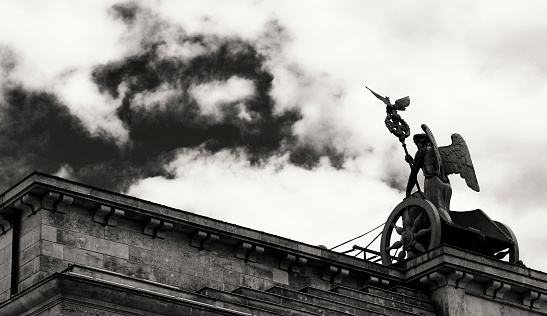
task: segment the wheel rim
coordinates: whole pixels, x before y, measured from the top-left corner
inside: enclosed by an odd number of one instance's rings
[[[394,263],[394,259],[398,263],[438,246],[440,244],[441,222],[440,218],[436,209],[432,203],[422,198],[411,197],[398,204],[390,215],[384,227],[381,242],[381,254],[383,265],[390,265]],[[396,254],[391,255],[394,249]]]

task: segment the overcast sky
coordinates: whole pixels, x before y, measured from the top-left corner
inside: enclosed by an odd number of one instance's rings
[[[452,210],[463,211],[481,208],[494,220],[508,224],[518,237],[521,258],[528,267],[547,272],[547,256],[543,250],[547,232],[542,223],[547,223],[547,152],[545,126],[547,99],[547,3],[543,1],[203,1],[1,1],[0,5],[0,190],[4,191],[34,169],[314,245],[334,246],[382,224],[403,197],[409,171],[400,143],[384,127],[385,107],[364,86],[394,99],[410,95],[411,106],[401,114],[415,134],[421,132],[420,124],[427,123],[440,145],[449,145],[452,132],[462,134],[470,150],[481,191],[473,192],[458,175],[452,175]],[[346,251],[354,244],[365,246],[376,233],[339,248]],[[408,138],[409,151],[417,150]]]

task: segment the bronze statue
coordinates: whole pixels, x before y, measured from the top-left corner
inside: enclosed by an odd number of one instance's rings
[[[449,224],[453,224],[452,220],[449,214],[452,191],[448,175],[458,173],[465,179],[468,186],[472,189],[478,192],[480,190],[468,148],[463,138],[458,134],[452,134],[452,144],[448,146],[438,147],[434,137],[427,125],[421,124],[425,134],[415,134],[414,141],[418,149],[414,158],[407,154],[406,159],[412,167],[407,185],[406,194],[408,198],[411,194],[412,190],[417,183],[417,173],[421,168],[425,177],[424,184],[424,194],[426,199],[433,203],[442,219]]]
[[[462,212],[450,211],[450,202],[452,191],[448,175],[453,174],[460,174],[470,188],[478,192],[479,187],[467,145],[459,134],[452,134],[452,144],[448,146],[438,147],[432,132],[425,124],[421,126],[425,133],[414,135],[414,141],[418,148],[414,158],[410,157],[404,140],[410,136],[410,128],[397,112],[405,110],[409,105],[410,97],[401,98],[392,104],[388,97],[383,97],[369,89],[376,97],[386,104],[386,113],[385,124],[389,131],[399,139],[405,152],[405,159],[412,168],[407,185],[406,196],[393,210],[387,220],[382,233],[380,253],[383,264],[401,263],[420,254],[444,244],[475,252],[501,260],[509,253],[508,262],[519,264],[519,249],[516,237],[509,227],[502,223],[492,220],[480,209]],[[417,176],[420,168],[425,176],[423,193],[418,185]],[[401,237],[393,242],[392,235],[394,231]],[[411,194],[415,186],[417,190],[416,194]]]

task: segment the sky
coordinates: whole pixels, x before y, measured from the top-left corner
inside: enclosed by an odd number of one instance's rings
[[[238,1],[205,0],[197,1],[71,1],[7,0],[0,2],[0,192],[7,189],[32,171],[36,170],[291,239],[330,248],[361,235],[385,222],[396,205],[404,198],[409,171],[400,142],[384,127],[385,107],[364,86],[394,100],[409,95],[411,104],[401,115],[410,126],[412,134],[421,132],[420,124],[428,124],[440,146],[450,145],[452,133],[459,133],[467,142],[481,191],[472,191],[458,175],[450,175],[453,191],[450,209],[458,212],[481,208],[490,218],[508,225],[517,237],[522,261],[533,269],[547,271],[547,256],[543,250],[547,234],[541,223],[547,222],[547,149],[544,129],[547,99],[547,21],[544,17],[547,5],[544,1],[339,1]],[[343,252],[355,245],[366,246],[380,231],[376,231],[336,249]],[[412,155],[416,150],[410,137],[406,142]]]

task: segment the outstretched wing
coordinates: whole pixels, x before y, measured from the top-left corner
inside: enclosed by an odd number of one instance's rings
[[[406,97],[396,100],[393,106],[394,106],[395,109],[398,110],[404,111],[410,104],[410,98],[411,97],[407,96]]]
[[[439,147],[439,150],[443,166],[443,170],[446,175],[459,173],[461,177],[465,179],[467,186],[479,193],[480,190],[474,169],[469,151],[465,141],[461,135],[455,133],[451,135],[452,144],[448,146]]]
[[[384,97],[378,94],[369,88],[365,86],[366,88],[380,100],[386,104],[386,106],[391,107],[393,106],[390,101],[388,97]]]

